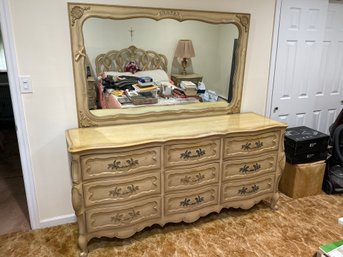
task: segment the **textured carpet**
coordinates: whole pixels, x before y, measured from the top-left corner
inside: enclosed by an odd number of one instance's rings
[[[249,210],[238,210],[232,209],[224,210],[219,214],[211,214],[191,224],[167,224],[163,229],[158,226],[148,228],[126,240],[110,239],[93,239],[89,245],[90,252],[89,257],[106,257],[110,256],[123,257],[216,257],[253,257],[257,256],[284,257],[312,257],[320,245],[343,239],[343,226],[338,224],[338,218],[343,216],[343,195],[330,196],[323,194],[294,200],[281,194],[279,205],[279,209],[275,211],[271,210],[267,205],[261,203]],[[76,224],[68,224],[50,228],[26,232],[9,234],[0,236],[0,256],[23,256],[27,257],[54,256],[78,256],[77,239],[77,229]]]

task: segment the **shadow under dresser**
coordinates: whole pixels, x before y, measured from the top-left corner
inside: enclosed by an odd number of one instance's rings
[[[66,133],[69,152],[71,156],[73,185],[72,192],[72,200],[79,227],[79,244],[82,256],[88,256],[87,242],[94,237],[111,237],[126,238],[143,229],[154,224],[164,225],[169,222],[192,222],[212,212],[218,212],[223,208],[242,208],[246,209],[263,200],[268,201],[273,209],[278,199],[278,184],[285,162],[283,143],[284,130],[286,125],[252,113],[238,114],[179,120],[101,127],[69,129]]]

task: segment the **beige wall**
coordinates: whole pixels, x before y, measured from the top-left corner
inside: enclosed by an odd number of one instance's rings
[[[53,219],[59,216],[73,214],[70,197],[70,190],[71,186],[68,159],[64,134],[65,129],[77,127],[73,78],[67,10],[67,1],[63,0],[12,0],[9,1],[11,14],[19,74],[24,75],[31,75],[34,93],[23,95],[23,101],[31,151],[33,177],[35,182],[40,220]],[[251,13],[251,24],[249,37],[242,107],[242,111],[252,111],[263,114],[265,108],[273,22],[274,8],[274,0],[242,0],[238,1],[234,0],[175,0],[171,1],[163,0],[113,0],[91,1],[83,0],[82,2],[96,2],[108,4],[178,8]]]

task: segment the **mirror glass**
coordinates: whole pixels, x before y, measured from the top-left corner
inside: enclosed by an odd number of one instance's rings
[[[134,123],[220,115],[240,112],[246,49],[249,29],[250,14],[183,10],[72,3],[68,3],[76,97],[79,126],[85,127]],[[126,76],[136,76],[136,81],[127,88],[122,73],[127,70],[135,71]],[[180,40],[192,43],[192,47],[187,46],[186,54],[177,51]],[[155,85],[138,81],[137,76],[153,77]],[[114,104],[108,104],[108,99],[115,99]],[[115,71],[111,76],[107,71]],[[191,81],[193,84],[181,81]],[[156,71],[151,76],[151,71]],[[120,71],[120,77],[116,72]]]
[[[158,53],[165,55],[168,61],[167,69],[167,73],[170,78],[174,74],[182,74],[182,68],[179,61],[182,61],[174,56],[177,44],[180,39],[186,39],[191,40],[196,55],[190,59],[189,64],[186,70],[188,74],[197,74],[201,77],[206,89],[218,95],[221,100],[230,101],[231,97],[230,83],[231,79],[231,70],[234,74],[235,67],[232,66],[235,44],[238,38],[238,29],[236,25],[232,24],[214,24],[193,20],[189,20],[180,22],[172,19],[165,19],[157,21],[149,18],[137,18],[120,20],[92,18],[86,20],[83,26],[84,43],[92,75],[98,76],[95,65],[96,56],[114,50],[120,50],[132,45],[145,50],[152,50]],[[123,104],[122,109],[126,106],[133,107],[142,107],[142,105]],[[90,105],[90,109],[94,108]]]

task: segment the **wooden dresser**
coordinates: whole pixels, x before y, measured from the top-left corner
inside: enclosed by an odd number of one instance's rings
[[[218,212],[223,208],[249,208],[264,199],[274,208],[278,199],[278,184],[285,162],[283,144],[284,130],[286,125],[252,113],[237,114],[190,119],[115,126],[71,129],[66,132],[69,153],[71,154],[73,187],[72,192],[72,200],[79,227],[79,244],[82,256],[88,255],[87,244],[92,237],[111,237],[126,238],[143,229],[154,224],[164,225],[169,222],[192,222],[212,212]]]

